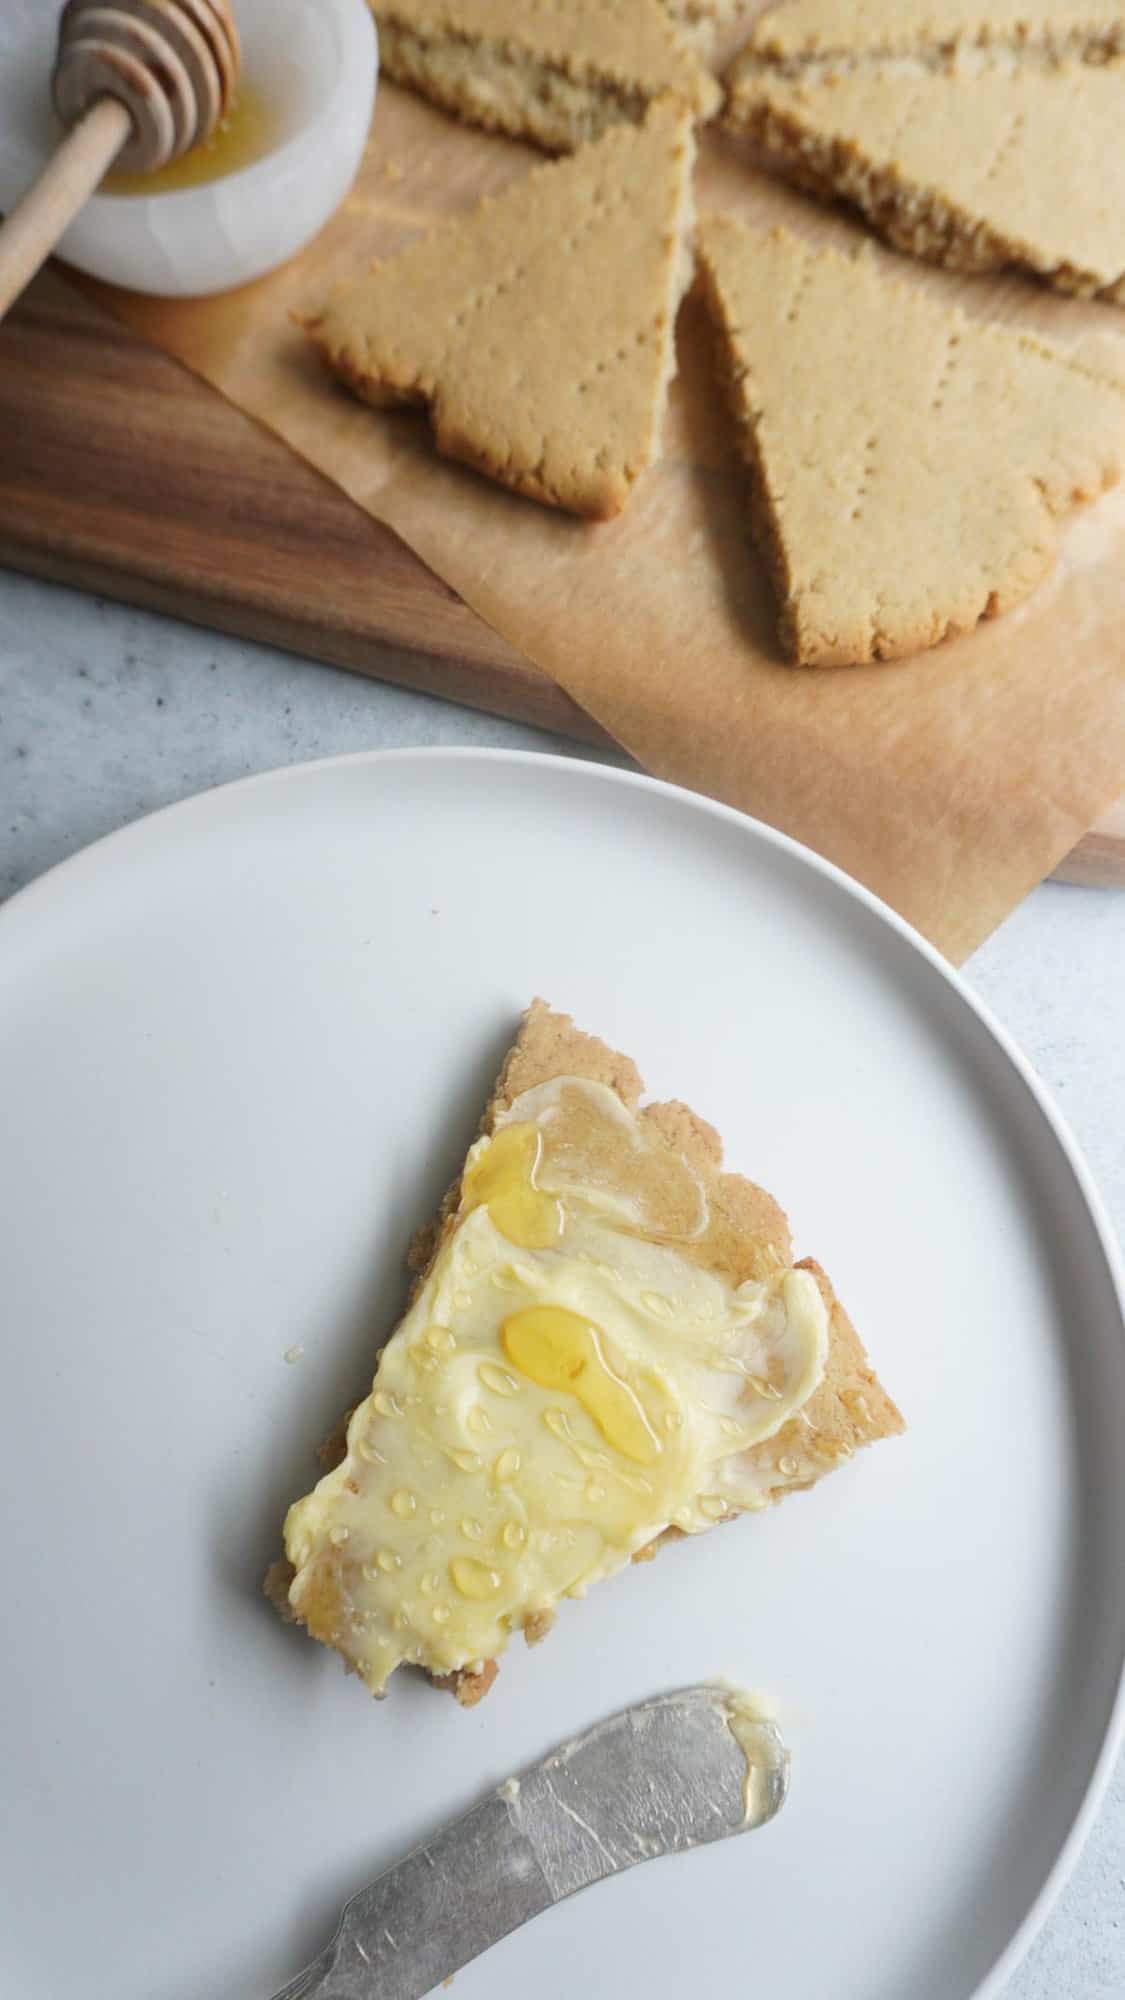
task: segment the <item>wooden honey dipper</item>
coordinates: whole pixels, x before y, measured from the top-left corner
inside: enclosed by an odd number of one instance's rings
[[[58,51],[52,78],[52,102],[67,134],[45,169],[0,228],[0,317],[23,289],[113,163],[130,172],[153,172],[206,139],[231,109],[242,55],[229,0],[67,0],[60,17]]]

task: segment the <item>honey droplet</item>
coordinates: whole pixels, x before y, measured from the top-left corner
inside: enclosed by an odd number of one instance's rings
[[[335,1546],[342,1546],[349,1538],[349,1531],[347,1527],[342,1525],[336,1525],[329,1530],[329,1542]]]
[[[393,1394],[383,1389],[377,1389],[372,1396],[372,1404],[377,1413],[388,1418],[401,1416],[402,1412],[402,1406]]]
[[[725,1416],[720,1419],[720,1428],[724,1435],[731,1437],[739,1437],[742,1432],[742,1427],[735,1418]]]
[[[621,1482],[630,1490],[638,1494],[649,1495],[653,1492],[652,1482],[645,1476],[628,1469],[621,1468],[617,1475]]]
[[[525,1530],[520,1522],[510,1519],[503,1528],[501,1538],[505,1547],[513,1551],[517,1551],[523,1547],[526,1539]]]
[[[407,1518],[414,1514],[417,1504],[416,1497],[409,1489],[399,1488],[391,1495],[390,1504],[392,1511],[401,1518]]]
[[[479,1455],[471,1450],[455,1447],[447,1447],[446,1456],[459,1470],[465,1473],[471,1473],[480,1469],[482,1462]]]
[[[443,1624],[448,1621],[449,1615],[449,1608],[443,1604],[439,1604],[434,1607],[432,1616],[435,1624]]]
[[[592,1504],[596,1504],[606,1498],[606,1490],[603,1484],[591,1479],[587,1484],[585,1490],[585,1499]]]
[[[485,1204],[494,1227],[511,1242],[525,1249],[548,1249],[560,1240],[565,1225],[561,1201],[539,1190],[534,1182],[541,1151],[541,1135],[533,1124],[514,1124],[502,1128],[485,1143],[466,1170],[462,1185],[462,1204],[466,1214]]]
[[[668,1321],[673,1317],[675,1309],[673,1302],[665,1295],[652,1291],[645,1291],[640,1294],[640,1302],[643,1308],[653,1316]]]
[[[566,1412],[556,1408],[550,1408],[543,1412],[543,1423],[555,1436],[565,1441],[569,1442],[572,1436],[572,1428],[570,1420]]]
[[[514,1292],[526,1289],[526,1281],[512,1265],[497,1267],[492,1273],[490,1281],[495,1289],[506,1292]]]
[[[483,1385],[497,1395],[508,1398],[517,1396],[520,1392],[519,1382],[510,1373],[493,1362],[485,1361],[478,1367],[478,1376]]]
[[[509,1482],[515,1479],[520,1469],[521,1463],[520,1453],[515,1448],[507,1448],[497,1457],[494,1467],[494,1476],[499,1483]]]
[[[207,138],[161,168],[146,173],[121,171],[109,174],[99,189],[99,194],[118,197],[145,196],[191,188],[219,180],[267,156],[279,140],[279,105],[257,85],[242,77],[227,110]]]
[[[491,1596],[499,1589],[501,1580],[499,1573],[474,1557],[458,1556],[452,1559],[449,1566],[450,1577],[455,1587],[462,1596],[472,1601],[481,1601]]]
[[[779,1400],[782,1394],[781,1390],[777,1388],[765,1377],[758,1375],[750,1375],[749,1380],[749,1386],[754,1394],[767,1400]]]
[[[663,1422],[666,1432],[671,1435],[677,1433],[682,1428],[683,1420],[682,1413],[677,1410],[669,1410],[664,1415]]]
[[[592,1471],[604,1471],[610,1469],[612,1462],[608,1454],[602,1451],[591,1449],[574,1441],[573,1448],[575,1455],[583,1466]]]
[[[425,1329],[422,1339],[429,1352],[438,1357],[446,1356],[453,1352],[456,1343],[450,1328],[437,1324],[432,1324]]]
[[[518,1371],[543,1388],[570,1391],[593,1420],[608,1443],[628,1458],[641,1463],[653,1463],[662,1449],[635,1390],[612,1368],[603,1351],[601,1330],[590,1320],[558,1306],[536,1306],[511,1315],[502,1323],[501,1336],[506,1355]]]
[[[798,1473],[798,1461],[790,1455],[783,1455],[778,1462],[778,1470],[784,1478],[792,1478]]]
[[[359,1440],[357,1447],[358,1456],[364,1461],[370,1464],[382,1464],[386,1462],[383,1456],[377,1449],[369,1433]]]
[[[726,1501],[718,1495],[708,1495],[700,1498],[699,1505],[700,1510],[708,1519],[717,1520],[723,1518],[728,1511]]]
[[[401,1567],[401,1558],[394,1552],[385,1548],[377,1551],[375,1559],[378,1569],[384,1573],[391,1573]]]
[[[430,1511],[429,1518],[432,1525],[437,1526],[442,1524],[446,1518],[443,1509],[434,1506]]]
[[[480,1540],[483,1536],[483,1527],[480,1521],[472,1517],[463,1517],[460,1523],[461,1533],[469,1540]]]
[[[433,1595],[440,1586],[440,1577],[435,1573],[428,1573],[422,1577],[419,1587],[423,1595]]]
[[[493,1428],[492,1422],[486,1410],[480,1404],[474,1404],[469,1409],[465,1419],[467,1428],[479,1435],[491,1432]]]

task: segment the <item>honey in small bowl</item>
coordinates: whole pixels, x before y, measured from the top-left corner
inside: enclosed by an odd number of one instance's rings
[[[274,148],[281,138],[280,121],[267,100],[252,83],[241,81],[230,110],[206,139],[166,165],[150,173],[109,172],[103,181],[98,192],[113,196],[153,195],[188,189],[216,181],[257,162]]]

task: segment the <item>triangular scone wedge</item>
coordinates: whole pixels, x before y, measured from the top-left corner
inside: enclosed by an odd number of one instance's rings
[[[910,254],[969,272],[1021,265],[1061,290],[1125,303],[1125,58],[1101,63],[1068,62],[1060,66],[994,64],[971,70],[860,66],[819,81],[748,75],[732,87],[727,118],[752,136],[781,171],[828,199],[843,197],[855,204],[881,233]]]
[[[779,229],[767,233],[718,217],[701,226],[701,262],[741,449],[752,472],[752,521],[774,573],[784,651],[802,664],[837,665],[906,656],[1000,613],[1030,593],[1055,560],[1059,516],[1118,480],[1125,460],[1125,346],[1107,333],[1063,351],[1018,331],[972,321],[909,284],[886,279],[869,249],[852,258]]]
[[[660,0],[552,0],[550,5],[529,5],[527,0],[373,0],[380,36],[381,60],[386,73],[465,121],[528,139],[551,151],[569,151],[599,135],[613,123],[642,119],[652,101],[668,95],[701,120],[714,115],[722,93],[694,50],[678,34]]]
[[[382,1352],[371,1394],[351,1415],[338,1464],[286,1519],[287,1568],[277,1565],[269,1588],[285,1610],[338,1652],[377,1694],[400,1662],[416,1663],[468,1705],[486,1692],[511,1633],[541,1639],[560,1600],[650,1554],[664,1537],[697,1533],[821,1478],[863,1445],[903,1429],[828,1281],[814,1264],[794,1265],[786,1219],[767,1193],[723,1169],[718,1135],[680,1103],[639,1106],[642,1082],[633,1064],[536,1001],[501,1072],[475,1145],[436,1222],[414,1244],[418,1276],[411,1307]]]
[[[674,325],[679,302],[690,278],[691,169],[695,146],[690,116],[671,104],[659,104],[641,127],[619,125],[573,158],[540,166],[521,182],[417,242],[330,303],[307,330],[330,367],[357,395],[374,404],[427,404],[438,449],[528,496],[596,519],[614,516],[655,454],[675,360]]]
[[[842,68],[888,57],[912,57],[936,65],[975,51],[1057,59],[1072,56],[1095,61],[1125,50],[1125,6],[1113,0],[844,0],[783,0],[760,17],[731,74],[736,81],[764,65],[791,73]]]

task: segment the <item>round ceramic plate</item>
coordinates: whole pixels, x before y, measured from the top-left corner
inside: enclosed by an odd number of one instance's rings
[[[1120,1278],[1087,1176],[1021,1060],[939,960],[869,896],[795,846],[730,811],[627,774],[543,757],[429,751],[311,765],[217,791],[112,838],[33,886],[0,917],[0,1321],[4,1337],[5,1644],[0,1654],[2,1990],[54,2000],[264,1999],[325,1943],[345,1895],[508,1773],[620,1705],[721,1674],[774,1695],[794,1754],[790,1803],[762,1834],[637,1869],[539,1920],[457,1977],[457,2000],[763,1993],[801,2000],[957,2000],[998,1991],[1073,1851],[1112,1753],[1125,1640],[1125,1361]],[[404,1672],[378,1706],[330,1655],[275,1619],[259,1592],[287,1504],[314,1476],[313,1450],[366,1377],[403,1297],[403,1249],[456,1168],[521,1008],[537,992],[636,1058],[653,1093],[682,1096],[723,1131],[729,1162],[778,1194],[800,1245],[829,1269],[910,1429],[770,1515],[677,1547],[565,1609],[545,1648],[512,1647],[490,1699],[471,1714]]]

